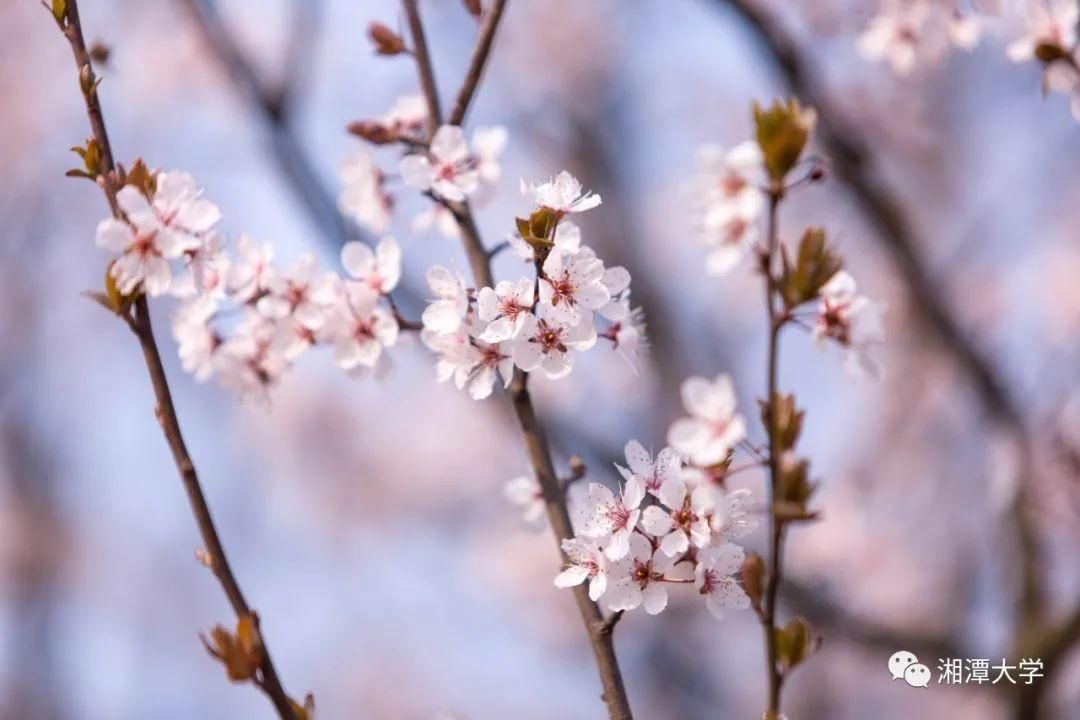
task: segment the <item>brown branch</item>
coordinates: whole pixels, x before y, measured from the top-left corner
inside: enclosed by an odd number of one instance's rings
[[[251,615],[258,624],[257,616],[252,612],[231,569],[190,455],[184,441],[168,383],[154,335],[145,294],[134,301],[134,315],[121,315],[139,339],[157,403],[155,412],[181,478],[213,571],[237,616]],[[99,181],[115,217],[123,219],[116,200],[117,187],[114,159],[97,93],[97,82],[84,39],[76,0],[67,0],[65,15],[58,23],[70,45],[78,68],[81,87],[93,136],[101,148],[101,173]],[[289,699],[282,686],[263,636],[263,656],[257,684],[268,696],[283,720],[296,720]]]
[[[547,515],[560,555],[565,563],[568,559],[561,547],[562,540],[573,537],[574,533],[561,483],[556,472],[545,429],[538,419],[528,390],[526,374],[516,369],[507,393],[523,436],[528,456],[543,493]],[[590,599],[585,585],[579,585],[572,590],[591,645],[603,688],[602,697],[612,720],[632,720],[632,713],[614,648],[613,635],[614,622],[608,625],[598,605]],[[490,254],[485,248],[467,202],[455,203],[443,202],[451,211],[459,226],[463,245],[477,286],[494,286]],[[416,57],[422,84],[433,75],[426,53],[417,52]],[[417,13],[410,21],[416,50],[423,46],[422,22]],[[481,33],[480,42],[491,44],[501,10],[488,31]],[[415,13],[415,0],[402,0],[406,10]],[[471,71],[479,78],[483,70],[483,62]],[[488,58],[488,53],[474,51],[473,57]],[[469,104],[467,100],[461,111],[463,117]],[[434,90],[424,92],[433,98]]]
[[[780,717],[781,695],[784,677],[779,668],[776,623],[777,598],[782,576],[784,521],[775,513],[780,481],[778,450],[775,445],[775,412],[778,390],[779,335],[782,325],[774,300],[776,290],[773,273],[778,251],[778,207],[783,195],[782,186],[778,183],[769,192],[765,251],[761,258],[761,268],[764,275],[764,292],[769,328],[768,340],[767,391],[764,418],[768,438],[767,455],[770,489],[768,520],[769,526],[769,566],[761,619],[765,635],[768,688],[767,718],[774,720]]]
[[[493,44],[495,33],[508,0],[495,0],[483,17],[465,79],[457,96],[448,122],[452,125],[462,125],[468,109],[477,90]]]
[[[422,22],[418,10],[417,0],[401,0],[413,42],[413,54],[416,60],[421,86],[428,108],[428,121],[427,140],[431,139],[442,124],[442,120],[438,90],[434,74],[434,70],[429,53]]]

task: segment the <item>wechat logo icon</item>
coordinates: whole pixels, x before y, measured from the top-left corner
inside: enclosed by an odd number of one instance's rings
[[[888,668],[893,680],[903,680],[912,687],[921,688],[928,687],[931,677],[930,668],[924,664],[919,663],[917,656],[909,651],[898,651],[891,656],[888,661]]]

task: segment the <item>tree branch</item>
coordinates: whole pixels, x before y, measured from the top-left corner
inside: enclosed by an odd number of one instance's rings
[[[516,369],[507,393],[523,436],[528,456],[543,493],[548,519],[553,530],[560,555],[565,563],[567,558],[561,547],[561,541],[574,535],[563,490],[555,469],[550,447],[544,428],[538,419],[527,386],[527,375]],[[615,652],[612,633],[614,622],[608,626],[598,605],[590,599],[585,585],[578,585],[573,591],[597,665],[603,689],[602,697],[612,720],[632,720],[632,713]],[[444,203],[451,211],[459,226],[463,245],[477,286],[494,286],[490,255],[485,249],[468,202]],[[478,42],[490,46],[502,9],[490,15]],[[416,57],[422,84],[433,75],[427,54],[417,52]],[[479,64],[469,70],[476,80],[466,79],[465,85],[479,81],[488,52],[477,49],[473,54],[474,59],[480,58]],[[415,46],[418,50],[423,44],[422,24],[417,13],[410,21]],[[466,97],[459,111],[463,118],[476,89],[466,91],[464,87],[458,98]],[[402,0],[407,13],[415,13],[415,0]],[[435,92],[424,88],[431,108],[430,98]]]
[[[423,28],[416,0],[401,0],[413,40],[413,52],[419,73],[420,83],[428,108],[428,123],[427,140],[431,139],[442,122],[438,90]]]
[[[476,92],[493,45],[495,33],[506,5],[506,0],[495,0],[483,17],[477,38],[464,82],[457,96],[448,122],[452,125],[461,125],[464,120],[469,106]]]
[[[214,573],[237,616],[251,615],[258,625],[258,618],[251,610],[231,569],[193,463],[183,438],[170,390],[154,335],[145,294],[139,296],[134,303],[134,315],[123,316],[140,343],[157,403],[155,413],[171,451]],[[76,0],[67,0],[65,15],[58,23],[70,45],[78,68],[81,87],[93,136],[101,148],[101,171],[99,182],[115,217],[122,219],[116,197],[118,189],[113,155],[97,93],[97,82],[84,39]],[[258,686],[267,694],[282,720],[294,720],[295,716],[272,661],[269,649],[263,636],[263,653]]]

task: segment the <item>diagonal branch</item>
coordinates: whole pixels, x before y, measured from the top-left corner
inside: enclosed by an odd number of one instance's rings
[[[461,125],[478,87],[492,47],[496,31],[506,5],[506,0],[495,0],[483,17],[465,79],[458,94],[448,122],[452,125]]]
[[[563,560],[567,559],[561,547],[561,541],[574,535],[563,490],[554,466],[549,442],[544,428],[537,417],[527,386],[527,375],[516,369],[507,392],[524,440],[530,461],[542,490],[548,518]],[[632,713],[614,649],[613,634],[615,620],[605,619],[598,605],[590,599],[585,585],[574,587],[574,594],[596,661],[603,689],[603,697],[611,720],[632,720]],[[467,202],[455,203],[443,202],[453,214],[461,232],[462,241],[476,284],[482,286],[494,286],[490,254],[486,250]],[[478,42],[489,49],[505,2],[498,2],[482,23],[481,37]],[[489,51],[478,49],[473,54],[475,62],[464,85],[478,82]],[[422,26],[418,15],[410,22],[415,49],[424,45]],[[427,55],[416,52],[421,80],[434,74],[423,65],[428,62]],[[458,97],[465,99],[458,111],[463,118],[476,87],[471,90],[464,88]],[[406,11],[415,13],[415,0],[402,0]]]
[[[146,295],[140,295],[134,302],[135,314],[122,316],[139,340],[157,403],[155,412],[181,478],[213,571],[238,617],[251,616],[259,623],[247,602],[229,564],[193,463],[183,437],[159,351],[155,340]],[[67,0],[65,13],[58,22],[73,51],[93,136],[101,148],[101,173],[99,181],[115,217],[122,218],[116,198],[118,180],[111,147],[97,93],[97,82],[84,39],[76,0]],[[263,652],[257,684],[268,696],[283,720],[294,720],[295,714],[273,664],[269,650],[263,637]]]

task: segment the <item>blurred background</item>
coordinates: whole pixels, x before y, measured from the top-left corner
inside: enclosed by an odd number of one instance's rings
[[[889,304],[883,379],[855,381],[799,332],[785,336],[780,378],[809,410],[803,447],[813,460],[822,519],[791,532],[784,614],[804,614],[824,637],[824,647],[792,678],[784,696],[790,719],[1080,718],[1080,392],[1080,132],[1062,97],[1041,98],[1039,66],[1007,61],[1008,25],[992,25],[974,52],[956,51],[903,79],[857,55],[854,43],[877,4],[852,0],[794,2],[517,0],[511,3],[469,123],[510,128],[501,191],[478,217],[489,245],[503,239],[526,208],[516,183],[569,169],[605,200],[582,219],[586,242],[633,273],[635,300],[645,307],[653,349],[637,374],[605,348],[586,354],[570,378],[532,385],[562,462],[580,453],[594,481],[610,482],[627,439],[658,449],[680,409],[677,384],[690,374],[732,373],[754,438],[766,347],[757,281],[745,267],[723,279],[708,278],[680,190],[702,142],[732,145],[751,136],[750,103],[796,93],[823,116],[815,152],[833,160],[830,180],[797,193],[782,211],[781,231],[790,242],[809,224],[822,225],[836,238],[862,291]],[[280,673],[293,694],[315,693],[320,718],[601,719],[598,681],[571,594],[551,586],[559,562],[549,532],[530,532],[503,496],[504,481],[529,470],[519,436],[501,399],[479,403],[434,380],[433,356],[414,339],[402,338],[387,378],[350,380],[318,352],[306,357],[265,403],[244,401],[182,372],[166,328],[171,300],[152,304],[181,421],[240,582],[260,615]],[[62,177],[88,132],[69,49],[38,2],[0,4],[0,149],[6,169],[0,200],[0,717],[24,720],[271,717],[271,708],[255,690],[229,684],[196,635],[233,617],[215,580],[193,557],[199,538],[159,428],[142,359],[126,328],[79,293],[101,287],[107,257],[93,246],[94,227],[108,211],[96,187]],[[335,210],[339,162],[358,142],[342,129],[349,121],[383,115],[398,96],[417,91],[412,62],[375,57],[364,35],[369,20],[401,27],[400,8],[390,0],[228,0],[200,16],[183,0],[83,2],[84,32],[112,48],[100,92],[117,159],[191,171],[224,213],[223,230],[274,242],[279,261],[313,250],[335,268],[342,226]],[[760,627],[750,611],[714,621],[698,599],[677,591],[663,616],[632,613],[618,627],[615,640],[638,718],[760,718],[765,693]],[[937,673],[938,657],[1043,658],[1045,677],[1032,687],[892,683],[886,659],[900,649],[913,651]],[[476,31],[459,0],[421,3],[445,103],[458,88]],[[405,274],[413,289],[434,262],[468,268],[456,240],[409,228],[424,202],[402,194],[393,231],[405,248]],[[508,252],[496,264],[504,279],[519,269]],[[284,82],[284,113],[267,111]],[[762,498],[760,477],[743,480]]]

